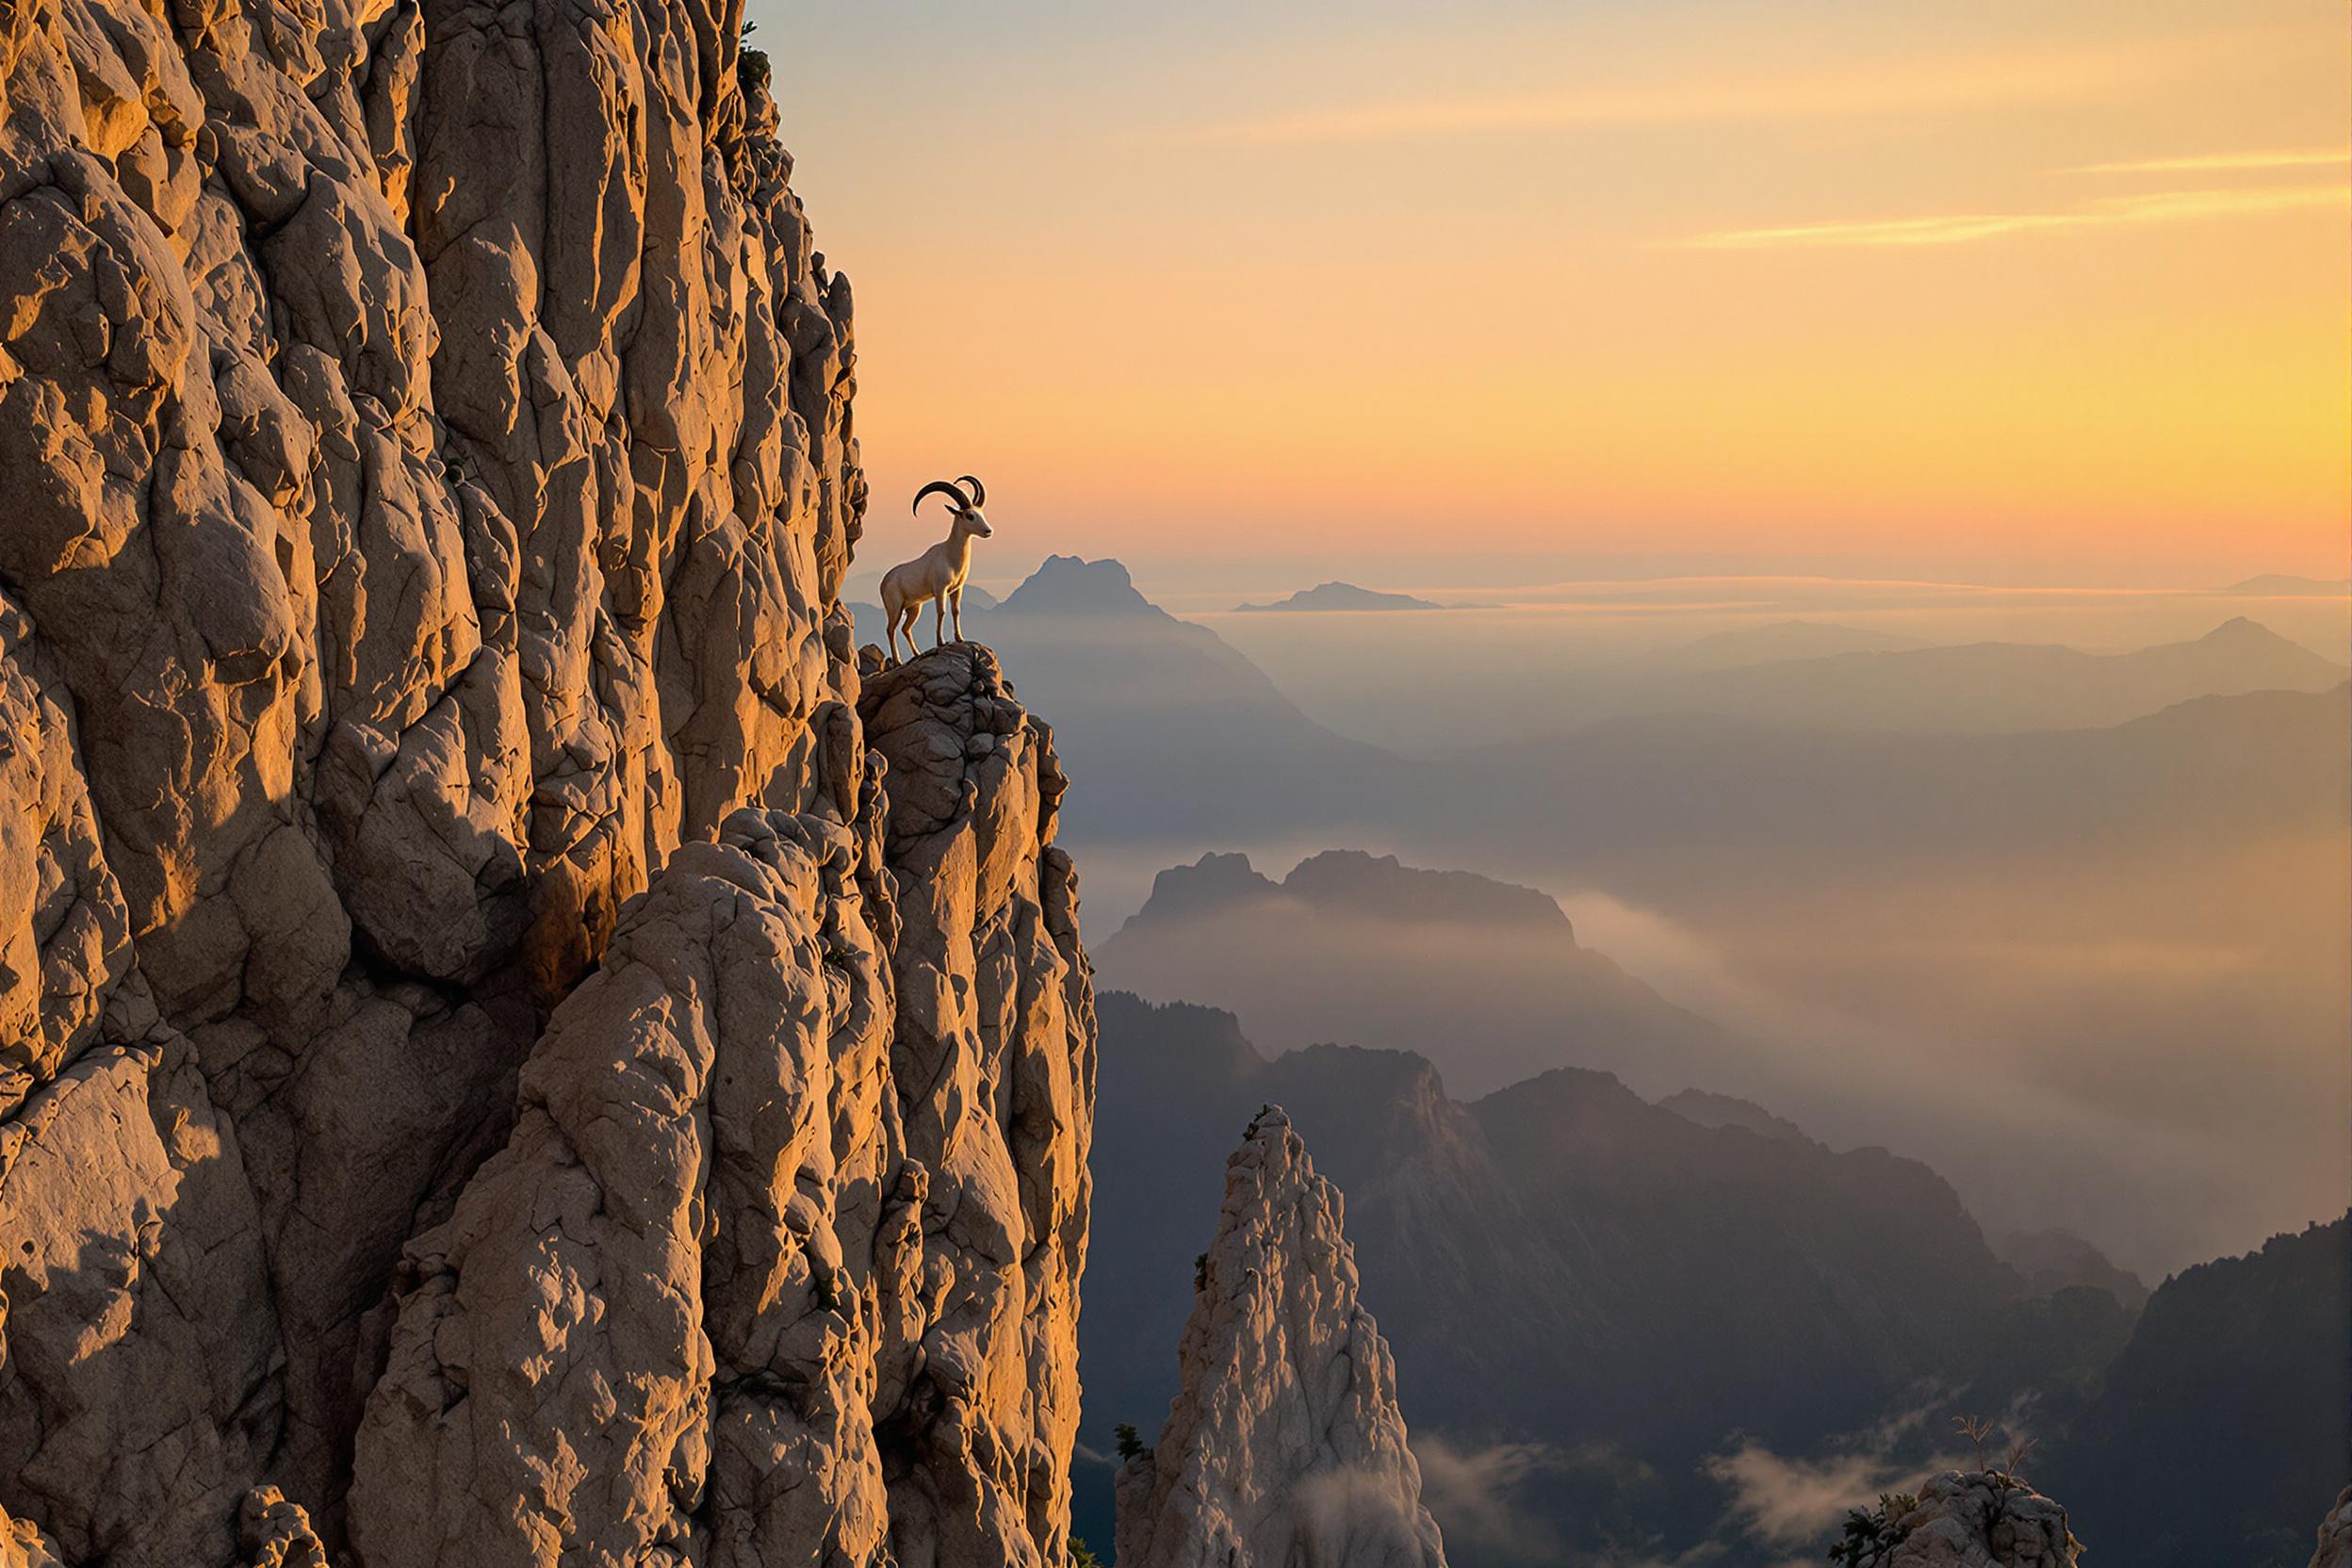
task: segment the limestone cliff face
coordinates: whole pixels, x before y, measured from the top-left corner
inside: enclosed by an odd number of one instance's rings
[[[1420,1477],[1395,1397],[1395,1364],[1371,1315],[1362,1306],[1338,1190],[1317,1176],[1285,1114],[1271,1106],[1260,1114],[1228,1164],[1226,1196],[1217,1238],[1200,1265],[1196,1304],[1181,1344],[1182,1388],[1155,1449],[1131,1459],[1118,1477],[1118,1560],[1126,1568],[1277,1568],[1303,1562],[1333,1568],[1443,1568],[1439,1529],[1420,1503]]]
[[[556,8],[409,0],[24,0],[0,7],[0,1546],[132,1568],[359,1554],[375,1564],[628,1560],[1036,1563],[1062,1553],[1076,1401],[1073,1323],[1086,1232],[1094,1026],[1051,743],[978,649],[865,678],[838,594],[861,518],[849,286],[815,254],[735,0]]]

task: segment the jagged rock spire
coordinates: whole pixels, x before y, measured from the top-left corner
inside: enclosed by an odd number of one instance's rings
[[[1118,1558],[1123,1568],[1280,1568],[1303,1561],[1323,1568],[1443,1568],[1440,1530],[1420,1502],[1420,1478],[1396,1398],[1394,1363],[1372,1316],[1359,1301],[1357,1268],[1343,1231],[1343,1197],[1315,1171],[1285,1112],[1267,1106],[1229,1160],[1219,1233],[1200,1265],[1196,1303],[1181,1342],[1182,1386],[1157,1446],[1131,1459],[1118,1479]]]

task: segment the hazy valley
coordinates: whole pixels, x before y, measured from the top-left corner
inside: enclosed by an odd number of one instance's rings
[[[2352,1149],[2335,1107],[2352,1086],[2338,1037],[2352,1002],[2351,704],[2340,667],[2303,646],[2239,624],[2138,655],[2073,656],[2047,648],[1917,647],[1781,658],[1822,634],[1766,617],[1738,636],[1647,637],[1701,663],[1676,682],[1763,672],[1785,693],[1805,670],[1824,677],[1812,708],[1831,707],[1854,661],[1958,661],[1994,695],[2036,688],[1998,675],[2013,657],[2162,674],[2148,710],[2100,726],[1982,731],[1969,725],[1820,727],[1737,710],[1638,712],[1555,733],[1537,710],[1520,741],[1421,756],[1415,705],[1392,699],[1391,747],[1348,739],[1315,722],[1217,633],[1157,611],[1116,564],[1058,559],[997,609],[967,613],[1087,777],[1115,782],[1072,797],[1065,829],[1087,868],[1087,908],[1109,980],[1154,997],[1230,1007],[1268,1049],[1331,1039],[1425,1051],[1467,1092],[1550,1065],[1601,1066],[1658,1095],[1694,1084],[1768,1101],[1833,1141],[1890,1143],[1930,1160],[2000,1229],[2069,1225],[2155,1276],[2327,1214]],[[1229,926],[1119,930],[1164,872],[1213,854],[1247,853],[1264,878],[1329,849],[1359,849],[1541,888],[1575,914],[1581,943],[1552,928],[1448,930],[1414,898],[1240,903]],[[1565,999],[1579,972],[1604,970],[1666,1005],[1628,1035],[1590,1028]],[[1457,644],[1477,638],[1467,612],[1298,616],[1316,627],[1446,623]],[[1394,686],[1395,662],[1358,662],[1364,691]],[[1582,678],[1562,673],[1549,683],[1572,706]],[[2287,675],[2324,690],[2258,689]],[[1702,1058],[1723,1064],[1707,1080],[1684,1070]]]

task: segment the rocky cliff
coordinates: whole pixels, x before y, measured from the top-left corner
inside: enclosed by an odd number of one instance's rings
[[[2352,1487],[2347,1487],[2338,1497],[2335,1505],[2322,1524],[2318,1535],[2318,1542],[2309,1568],[2352,1568]]]
[[[861,518],[849,286],[816,254],[733,0],[557,8],[404,0],[31,0],[0,6],[0,1548],[133,1568],[359,1555],[369,1564],[660,1560],[1034,1563],[1064,1553],[1092,1089],[1092,1016],[1052,744],[980,649],[861,673],[839,590]]]
[[[1844,1542],[1831,1554],[1831,1561],[1854,1568],[2076,1568],[2082,1548],[2070,1530],[2066,1510],[2003,1471],[1951,1472],[1931,1478],[1917,1496],[1883,1500],[1876,1511],[1854,1512]]]
[[[1395,1370],[1386,1343],[1362,1304],[1338,1190],[1317,1175],[1286,1115],[1270,1106],[1257,1116],[1226,1168],[1226,1196],[1216,1239],[1198,1266],[1195,1304],[1179,1347],[1183,1383],[1156,1448],[1132,1456],[1119,1477],[1118,1559],[1127,1568],[1276,1568],[1303,1562],[1336,1568],[1444,1568],[1439,1530],[1420,1501],[1420,1477],[1396,1400]]]

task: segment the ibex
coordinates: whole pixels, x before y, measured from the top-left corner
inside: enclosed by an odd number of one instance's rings
[[[898,660],[897,636],[904,629],[909,659],[916,651],[913,629],[923,606],[930,602],[935,608],[935,647],[941,645],[943,622],[952,617],[956,638],[961,642],[960,598],[969,573],[971,538],[992,536],[992,529],[980,510],[986,489],[975,476],[959,477],[972,487],[969,494],[956,482],[935,481],[924,485],[915,496],[912,510],[919,512],[922,499],[936,492],[948,496],[953,509],[949,537],[913,559],[890,569],[881,580],[880,593],[891,662]]]

